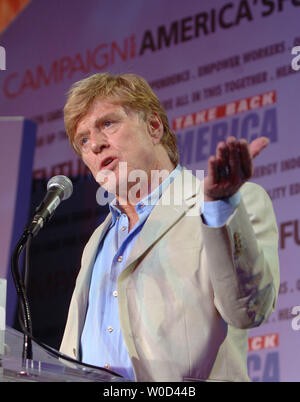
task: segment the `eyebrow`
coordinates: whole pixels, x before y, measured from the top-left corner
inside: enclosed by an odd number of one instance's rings
[[[103,115],[104,116],[98,117],[95,121],[94,120],[93,127],[97,127],[104,121],[110,118],[116,117],[117,113],[112,111],[113,112],[108,112]],[[89,134],[89,132],[87,131],[83,131],[75,135],[74,137],[74,141],[76,138],[80,138]]]

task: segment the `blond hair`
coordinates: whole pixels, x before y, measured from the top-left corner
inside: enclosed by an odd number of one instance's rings
[[[74,139],[77,127],[79,123],[85,116],[96,99],[106,99],[115,102],[121,106],[142,114],[144,118],[151,115],[151,113],[157,113],[162,122],[164,130],[161,142],[167,152],[172,163],[176,166],[179,161],[176,136],[170,128],[166,113],[158,98],[154,93],[148,83],[141,77],[135,74],[128,74],[114,75],[107,73],[98,73],[77,82],[73,84],[68,93],[67,101],[64,110],[64,119],[66,131],[72,146],[76,153],[79,153],[74,144]]]

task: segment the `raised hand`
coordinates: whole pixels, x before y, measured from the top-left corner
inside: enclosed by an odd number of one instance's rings
[[[253,176],[253,160],[269,143],[268,137],[260,137],[251,142],[250,144],[244,139],[237,141],[235,137],[228,137],[226,142],[220,142],[217,147],[216,154],[208,159],[208,173],[204,180],[204,201],[213,201],[228,197],[232,195],[248,180]]]

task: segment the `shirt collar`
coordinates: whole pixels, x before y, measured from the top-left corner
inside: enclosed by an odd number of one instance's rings
[[[150,213],[160,198],[163,193],[167,188],[174,180],[177,175],[182,171],[182,167],[179,163],[174,170],[164,179],[160,185],[156,187],[153,191],[141,200],[135,207],[136,211],[139,216],[144,213],[150,214]],[[116,198],[114,198],[112,202],[109,204],[109,208],[112,215],[112,224],[114,224],[116,220],[121,214],[121,212],[117,205],[118,205]]]

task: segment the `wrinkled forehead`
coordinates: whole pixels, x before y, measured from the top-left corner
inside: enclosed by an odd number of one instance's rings
[[[105,96],[107,97],[100,96],[95,98],[91,103],[85,114],[85,116],[89,114],[98,107],[99,112],[110,110],[112,109],[117,110],[119,109],[121,112],[125,112],[126,114],[131,116],[136,115],[144,120],[147,116],[147,112],[137,105],[134,104],[127,99],[116,95],[111,96]]]
[[[76,136],[82,125],[89,120],[91,121],[99,118],[112,116],[110,115],[114,114],[121,114],[132,117],[136,117],[140,120],[146,121],[146,113],[141,110],[137,110],[129,104],[121,99],[114,97],[97,97],[90,103],[88,108],[81,115],[77,122],[74,135]]]

